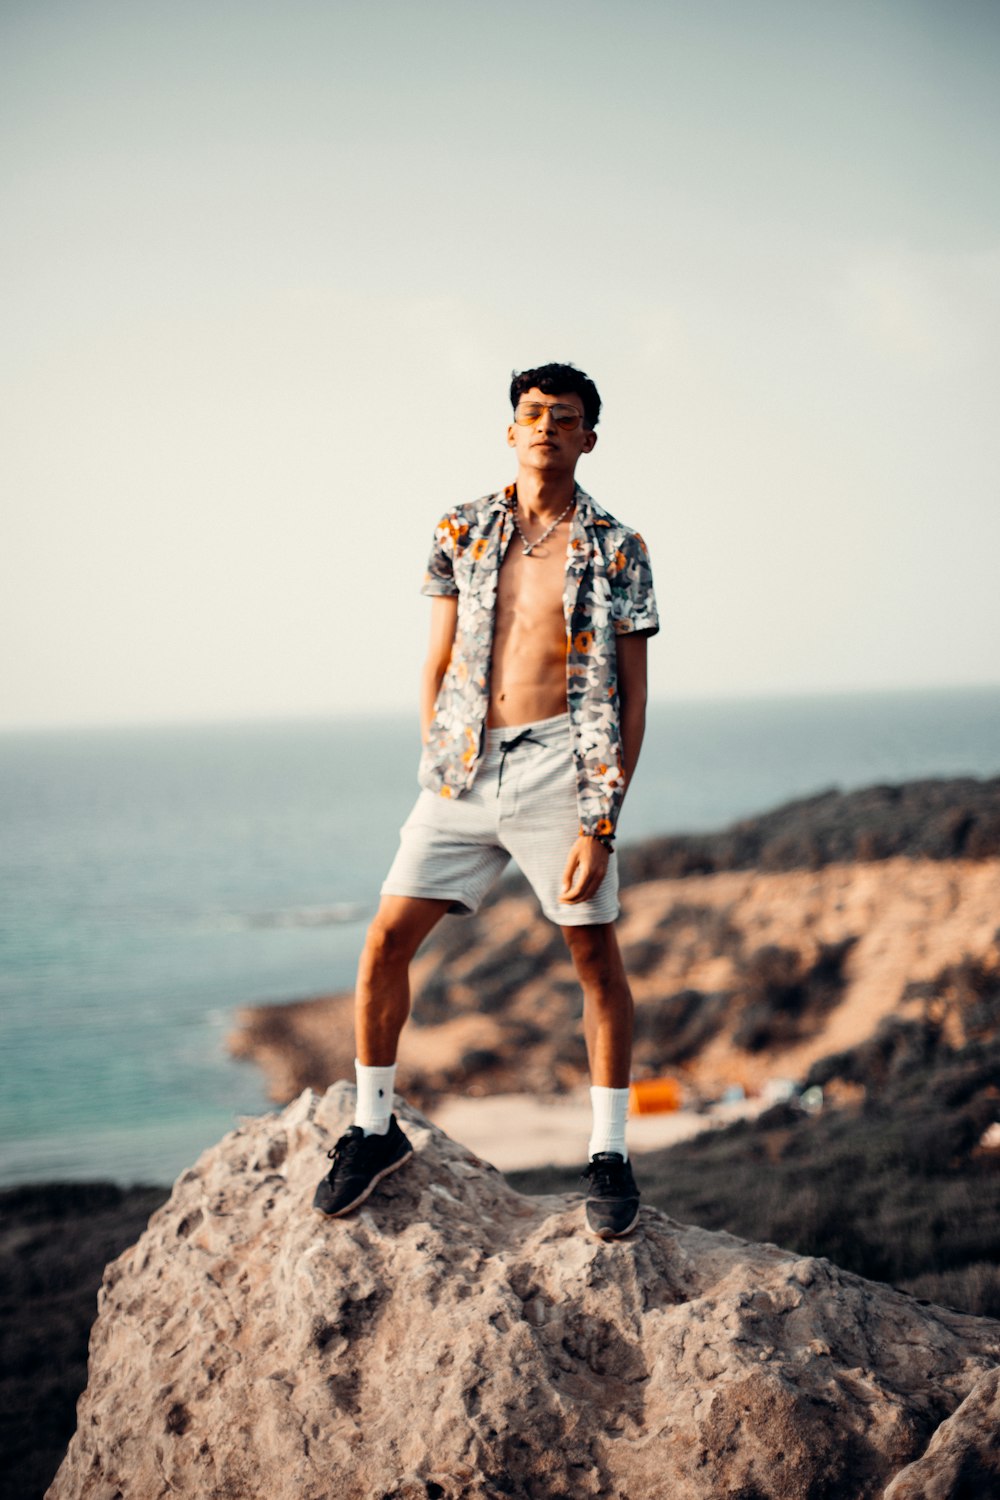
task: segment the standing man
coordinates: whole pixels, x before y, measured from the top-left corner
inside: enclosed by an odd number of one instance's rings
[[[504,490],[449,512],[437,526],[423,591],[432,598],[430,646],[422,680],[421,794],[407,822],[361,957],[356,992],[357,1120],[329,1153],[334,1165],[317,1188],[313,1207],[332,1218],[350,1212],[413,1151],[391,1111],[398,1039],[410,1010],[408,967],[420,944],[446,912],[474,913],[512,855],[529,881],[547,917],[562,928],[582,988],[593,1113],[586,1215],[589,1228],[604,1240],[628,1234],[639,1220],[639,1198],[625,1142],[634,1007],[613,927],[619,912],[614,833],[622,801],[638,760],[645,724],[647,638],[659,629],[649,562],[643,539],[598,506],[575,482],[577,460],[594,449],[601,402],[594,382],[570,364],[549,364],[513,375],[508,443],[517,458],[517,479]]]

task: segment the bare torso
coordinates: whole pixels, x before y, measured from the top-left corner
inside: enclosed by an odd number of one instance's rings
[[[527,557],[516,532],[510,542],[499,574],[492,656],[490,701],[487,722],[490,727],[528,724],[566,712],[566,644],[563,605],[567,546],[570,523],[568,518]]]

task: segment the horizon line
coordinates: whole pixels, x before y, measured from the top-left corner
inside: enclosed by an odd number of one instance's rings
[[[93,733],[120,731],[178,730],[279,727],[357,723],[369,719],[411,719],[417,731],[419,718],[416,708],[400,709],[382,705],[350,711],[286,711],[273,713],[257,710],[216,717],[184,715],[173,718],[150,718],[40,721],[0,724],[0,737],[36,734]],[[672,706],[806,701],[822,699],[927,696],[1000,692],[1000,681],[983,683],[905,685],[733,691],[717,693],[658,694],[649,698],[648,709]]]

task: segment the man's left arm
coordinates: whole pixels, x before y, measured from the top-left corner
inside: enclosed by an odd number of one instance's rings
[[[616,637],[618,684],[621,718],[620,722],[625,784],[627,790],[637,765],[645,731],[647,695],[647,635],[628,634]]]
[[[619,707],[624,779],[626,792],[637,764],[645,731],[647,692],[647,636],[643,634],[627,634],[616,637]],[[606,873],[610,857],[609,851],[593,837],[581,835],[572,847],[564,873],[562,903],[569,905],[587,901],[595,895]]]

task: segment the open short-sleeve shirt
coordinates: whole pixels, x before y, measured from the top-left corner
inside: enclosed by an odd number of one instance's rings
[[[577,485],[568,543],[563,607],[566,626],[566,692],[576,773],[580,832],[590,835],[613,834],[624,792],[616,638],[626,634],[655,635],[659,625],[648,553],[642,538],[605,511]],[[430,596],[458,596],[458,616],[452,655],[436,700],[433,720],[420,763],[420,785],[446,797],[459,796],[473,784],[482,755],[490,689],[490,671],[499,570],[514,531],[515,485],[448,512],[437,525],[422,592]]]

